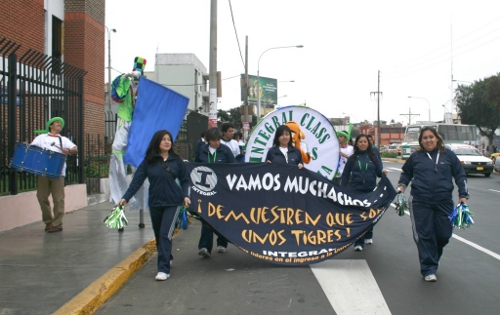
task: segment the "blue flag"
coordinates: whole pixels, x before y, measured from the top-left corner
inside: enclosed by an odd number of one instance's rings
[[[189,102],[189,98],[145,78],[141,76],[139,84],[139,91],[133,117],[128,139],[128,146],[124,156],[124,161],[126,164],[138,167],[145,157],[146,151],[152,137],[156,131],[164,129],[168,130],[173,136],[172,141],[175,141],[182,123]]]

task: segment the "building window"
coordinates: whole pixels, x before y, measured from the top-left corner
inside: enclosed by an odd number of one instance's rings
[[[61,67],[63,51],[63,40],[64,36],[63,31],[63,22],[54,16],[52,16],[52,53],[53,73],[57,74],[61,74]]]

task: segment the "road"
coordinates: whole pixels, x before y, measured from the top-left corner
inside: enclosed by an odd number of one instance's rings
[[[203,259],[197,255],[197,244],[200,228],[199,221],[193,224],[174,239],[175,258],[170,277],[166,282],[155,282],[156,266],[155,258],[131,278],[117,294],[102,306],[95,314],[312,314],[403,314],[407,315],[426,314],[500,314],[500,244],[497,240],[500,223],[498,204],[500,197],[500,176],[494,175],[489,178],[471,175],[468,179],[471,198],[469,204],[471,211],[475,212],[475,225],[465,230],[457,230],[445,249],[435,283],[424,283],[419,272],[418,254],[412,236],[410,217],[398,217],[392,207],[374,228],[374,244],[366,246],[364,252],[355,252],[350,248],[329,261],[302,267],[289,267],[270,264],[245,254],[231,245],[225,254],[214,253],[210,259]],[[402,163],[385,162],[384,167],[389,170],[389,178],[396,185]]]

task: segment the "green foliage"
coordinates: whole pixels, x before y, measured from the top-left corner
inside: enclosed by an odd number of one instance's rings
[[[105,178],[109,177],[109,161],[92,161],[85,165],[84,170],[84,176],[87,178]]]
[[[235,125],[236,129],[239,129],[243,127],[242,120],[241,121],[240,107],[236,107],[232,108],[227,111],[220,109],[219,108],[217,116],[220,121],[233,123]],[[252,116],[252,120],[250,124],[251,126],[255,126],[257,122],[257,118],[255,114],[253,115]]]
[[[395,152],[382,152],[381,155],[381,157],[386,158],[398,158],[398,154]]]
[[[488,137],[491,143],[494,132],[500,125],[500,74],[477,81],[470,85],[459,85],[456,91],[455,98],[456,103],[459,110],[462,123],[467,124],[472,124],[477,126],[481,134]]]

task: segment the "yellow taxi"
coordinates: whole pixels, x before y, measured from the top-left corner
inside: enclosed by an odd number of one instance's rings
[[[494,164],[495,162],[495,161],[498,157],[500,154],[500,152],[495,153],[491,154],[490,158],[493,162]]]

